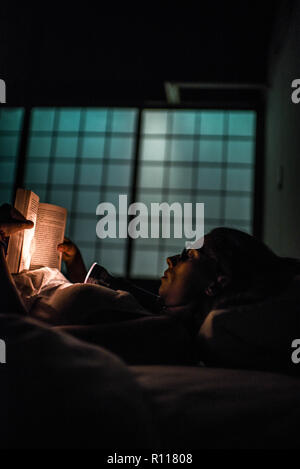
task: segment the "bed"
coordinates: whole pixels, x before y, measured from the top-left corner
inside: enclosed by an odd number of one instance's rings
[[[0,314],[0,338],[5,341],[7,350],[7,363],[0,365],[1,382],[0,391],[0,448],[89,448],[110,449],[159,448],[199,450],[203,449],[298,448],[298,423],[300,419],[300,367],[291,362],[291,341],[300,336],[300,282],[298,277],[282,295],[254,305],[241,305],[226,310],[213,310],[207,317],[197,334],[197,358],[189,347],[189,336],[177,323],[166,319],[144,317],[136,319],[139,309],[127,296],[123,296],[118,314],[130,313],[139,333],[130,336],[119,326],[113,347],[102,325],[100,337],[95,324],[70,324],[68,321],[76,306],[76,316],[80,322],[82,308],[86,303],[84,296],[80,305],[76,294],[66,303],[64,297],[66,285],[60,275],[44,269],[42,273],[21,279],[23,291],[27,304],[36,304],[36,299],[47,306],[39,320],[11,314]],[[52,291],[58,291],[58,299],[63,298],[67,323],[51,325],[41,322],[53,313]],[[141,337],[140,330],[150,326],[149,343]],[[114,306],[102,313],[107,319],[116,312]],[[94,318],[94,311],[83,311],[84,318]],[[117,304],[109,300],[105,305]]]
[[[298,377],[283,374],[258,371],[192,366],[149,365],[129,366],[117,356],[102,348],[85,343],[64,332],[53,330],[31,319],[1,314],[0,319],[0,331],[7,344],[7,364],[1,365],[0,410],[1,425],[0,438],[2,448],[123,448],[181,448],[191,450],[225,448],[296,448],[298,444],[298,424],[300,417],[300,381]]]

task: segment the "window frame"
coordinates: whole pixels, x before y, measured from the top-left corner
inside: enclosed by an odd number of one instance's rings
[[[110,105],[101,103],[93,104],[89,103],[81,103],[74,105],[70,105],[59,102],[50,104],[38,103],[22,106],[24,109],[23,126],[21,134],[19,149],[19,154],[17,159],[15,183],[14,188],[14,197],[18,187],[22,187],[24,183],[27,150],[30,132],[30,119],[32,110],[37,107],[48,108],[58,107],[71,109],[86,108],[126,109],[133,108],[137,110],[136,138],[133,153],[133,162],[132,182],[129,204],[136,200],[137,188],[137,178],[142,137],[141,131],[142,113],[145,109],[162,110],[174,110],[197,111],[214,110],[237,111],[255,111],[256,115],[254,173],[254,183],[252,213],[253,235],[259,239],[262,239],[263,233],[263,201],[264,195],[263,191],[264,171],[264,140],[265,110],[264,101],[260,93],[256,93],[255,99],[241,96],[238,100],[232,101],[225,97],[216,99],[207,100],[193,104],[185,103],[174,105],[163,102],[136,104],[134,102],[128,103],[114,103]],[[125,277],[132,279],[131,272],[133,248],[133,240],[128,236],[127,243],[125,266]],[[4,107],[19,107],[5,104]]]

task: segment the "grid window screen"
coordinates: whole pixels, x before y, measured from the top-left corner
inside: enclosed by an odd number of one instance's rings
[[[102,262],[113,274],[124,275],[127,249],[124,240],[105,239],[100,241],[96,235],[96,224],[98,220],[95,209],[100,202],[108,201],[113,203],[118,207],[118,194],[125,194],[129,197],[131,192],[137,121],[137,109],[69,108],[36,108],[32,110],[26,164],[25,187],[35,191],[42,201],[63,206],[68,209],[68,221],[66,234],[77,243],[81,250],[87,265],[94,261]]]
[[[141,150],[138,174],[136,201],[145,202],[150,213],[150,202],[189,203],[203,202],[205,206],[205,233],[218,226],[229,226],[252,233],[252,208],[254,192],[255,146],[256,136],[256,111],[199,110],[195,111],[174,110],[157,110],[145,109],[142,115],[142,132],[140,146]],[[132,276],[159,277],[167,266],[165,257],[180,252],[184,246],[184,241],[176,238],[160,239],[138,239],[133,241]]]
[[[2,108],[0,111],[0,203],[12,203],[14,182],[15,182],[17,164],[24,114],[24,108]]]
[[[251,233],[253,224],[254,177],[256,138],[256,112],[231,110],[179,110],[157,109],[81,108],[35,108],[31,110],[24,177],[24,187],[34,190],[40,197],[41,201],[64,206],[68,211],[66,234],[79,245],[87,265],[97,260],[114,274],[125,275],[128,251],[128,239],[98,239],[96,235],[96,206],[101,202],[111,202],[118,208],[119,194],[127,194],[130,204],[132,188],[136,188],[135,201],[145,203],[150,212],[151,202],[205,203],[205,233],[218,226],[234,227]],[[12,190],[14,185],[24,117],[24,108],[2,108],[0,112],[0,167],[1,197],[3,202],[12,202]],[[129,273],[131,277],[158,278],[167,267],[166,257],[182,250],[185,240],[173,238],[173,220],[171,216],[171,239],[163,239],[160,225],[159,238],[139,238],[131,241],[132,245]],[[140,135],[136,135],[139,111],[141,115]],[[137,181],[133,180],[133,174],[137,174]],[[138,155],[134,154],[138,145]],[[150,236],[150,216],[148,220]]]

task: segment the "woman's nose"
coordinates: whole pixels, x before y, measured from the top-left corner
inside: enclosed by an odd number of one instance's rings
[[[171,256],[167,258],[167,263],[170,268],[174,267],[177,263],[180,256],[178,255],[174,255],[176,256]]]

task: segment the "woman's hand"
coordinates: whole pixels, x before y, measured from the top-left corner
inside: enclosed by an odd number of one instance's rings
[[[62,258],[63,260],[67,265],[72,263],[75,259],[77,254],[81,252],[79,250],[77,247],[71,240],[66,237],[64,237],[64,242],[58,245],[57,247],[58,251],[62,253]]]
[[[75,283],[79,282],[83,282],[87,273],[87,271],[79,249],[71,240],[65,237],[64,242],[59,244],[57,247],[58,251],[62,253],[62,258],[66,265],[68,272],[68,276],[71,281]]]
[[[29,229],[33,228],[34,224],[32,221],[28,220],[15,208],[8,204],[3,204],[0,208],[0,233],[1,237],[7,237],[17,232],[25,229]]]
[[[26,309],[19,295],[8,268],[5,256],[5,252],[7,247],[7,240],[9,236],[21,230],[33,228],[34,224],[32,221],[28,220],[17,210],[8,204],[0,205],[0,295],[1,299],[0,306],[0,312],[3,313],[26,314]]]

